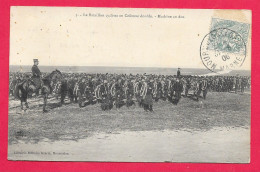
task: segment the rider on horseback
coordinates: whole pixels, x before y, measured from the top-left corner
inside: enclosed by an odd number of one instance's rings
[[[39,62],[38,59],[33,59],[34,63],[34,66],[33,64],[31,71],[32,69],[32,79],[36,87],[36,91],[37,89],[36,93],[37,97],[39,95],[39,91],[41,86],[41,81],[42,83],[41,78],[41,73],[38,67]]]

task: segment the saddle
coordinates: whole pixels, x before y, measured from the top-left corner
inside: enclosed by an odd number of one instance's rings
[[[31,80],[32,80],[36,87],[36,89],[40,89],[42,85],[42,81],[40,77],[38,77],[32,76]]]

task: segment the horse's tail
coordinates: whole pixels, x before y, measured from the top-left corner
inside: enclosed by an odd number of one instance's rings
[[[18,84],[16,84],[14,88],[14,97],[15,99],[19,99],[20,101],[21,97],[21,86],[20,88]]]

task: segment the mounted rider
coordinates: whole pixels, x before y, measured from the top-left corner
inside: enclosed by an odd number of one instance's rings
[[[38,67],[39,62],[38,59],[33,59],[34,65],[33,64],[31,71],[32,69],[32,79],[36,87],[36,95],[39,95],[39,90],[41,86],[42,82],[41,77],[41,73]]]

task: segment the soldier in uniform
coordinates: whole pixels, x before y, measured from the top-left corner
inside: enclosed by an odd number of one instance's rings
[[[111,99],[111,97],[109,91],[108,81],[105,79],[104,79],[102,84],[100,86],[100,93],[102,97],[101,104],[101,108],[103,111],[107,110],[111,110],[113,107],[113,103]]]
[[[141,78],[138,78],[135,83],[134,85],[134,89],[135,97],[138,103],[139,107],[143,107],[142,96],[141,97],[142,89],[141,91],[144,80],[145,81],[143,78],[141,81]]]
[[[175,82],[173,82],[173,87],[172,85],[173,89],[172,87],[173,91],[173,95],[174,99],[173,100],[173,104],[177,105],[179,101],[181,98],[181,94],[183,91],[183,85],[181,81],[180,82],[179,78],[176,78]]]
[[[122,81],[119,77],[117,81],[115,84],[115,105],[118,110],[122,105],[123,107],[124,102],[123,101],[123,92],[124,94]]]
[[[33,59],[34,65],[33,64],[31,71],[32,69],[32,79],[36,87],[36,93],[37,97],[39,95],[39,91],[41,86],[41,73],[38,67],[39,62],[38,59]]]
[[[180,78],[181,75],[180,68],[178,68],[177,73],[177,78]]]
[[[186,78],[185,83],[185,91],[184,94],[186,98],[188,95],[189,90],[191,87],[191,78]]]
[[[129,107],[133,105],[134,105],[134,101],[132,100],[134,95],[134,83],[133,85],[134,80],[129,80],[131,79],[127,80],[126,79],[124,87],[125,89],[126,102],[126,106]]]
[[[149,79],[143,83],[142,90],[143,102],[143,106],[145,111],[149,111],[148,110],[152,112],[153,110],[153,98],[152,100],[153,90],[154,89],[153,86],[154,86],[153,81],[154,83],[153,79],[150,79],[149,81]]]
[[[237,93],[239,88],[239,80],[238,73],[236,77],[234,77],[235,91],[235,93]]]
[[[205,77],[202,79],[201,86],[201,90],[203,94],[203,98],[206,99],[206,97],[208,90],[208,83],[206,78]]]
[[[246,84],[246,80],[247,79],[243,78],[241,80],[241,93],[244,93],[244,91]]]

